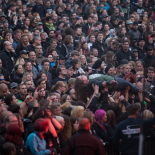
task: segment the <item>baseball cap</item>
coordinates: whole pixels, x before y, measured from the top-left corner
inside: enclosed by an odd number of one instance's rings
[[[99,31],[99,29],[97,28],[95,28],[94,31]]]
[[[133,22],[131,20],[127,20],[126,22],[127,26],[128,24],[132,24]]]
[[[23,51],[20,51],[20,55],[29,53],[25,50],[21,50]]]
[[[57,55],[57,60],[65,60],[65,57],[63,55],[59,55],[58,57]]]
[[[17,87],[18,87],[18,83],[14,82],[13,81],[10,85],[10,87],[11,89]]]
[[[0,14],[0,17],[6,17],[4,13],[2,11]]]
[[[133,52],[138,52],[138,50],[137,49],[133,49],[132,53]]]
[[[153,50],[153,47],[149,46],[147,48],[147,52],[149,50]]]
[[[43,23],[42,22],[38,22],[37,25],[43,25]]]

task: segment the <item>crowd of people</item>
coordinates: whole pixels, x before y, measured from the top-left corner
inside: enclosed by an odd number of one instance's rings
[[[0,154],[3,155],[92,155],[106,155],[105,144],[112,145],[113,154],[120,155],[138,155],[139,136],[141,132],[146,137],[155,138],[155,45],[155,0],[54,0],[0,0]],[[148,154],[143,148],[142,149],[143,154]]]

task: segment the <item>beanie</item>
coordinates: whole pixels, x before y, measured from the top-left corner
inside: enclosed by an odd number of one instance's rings
[[[105,70],[106,75],[107,73],[108,72],[111,67],[112,69],[112,66],[108,65]]]
[[[98,69],[101,65],[102,64],[102,60],[100,59],[99,59],[94,63],[93,67],[94,69]]]

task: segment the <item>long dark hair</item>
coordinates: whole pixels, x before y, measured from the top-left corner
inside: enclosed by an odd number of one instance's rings
[[[86,83],[85,85],[83,81],[78,78],[77,78],[74,85],[75,91],[75,96],[77,101],[81,100],[82,101],[85,103],[87,103],[87,87]]]
[[[109,110],[106,112],[107,116],[107,122],[106,123],[111,126],[115,129],[116,129],[117,124],[114,111],[113,110]]]

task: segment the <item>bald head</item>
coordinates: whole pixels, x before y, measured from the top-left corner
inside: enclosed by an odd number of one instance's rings
[[[82,76],[77,77],[85,83],[83,84],[88,84],[89,82],[89,80],[86,75],[80,75]]]
[[[7,85],[3,83],[1,84],[0,85],[0,97],[5,97],[7,95],[8,89]]]
[[[79,123],[79,129],[91,130],[90,129],[90,123],[88,119],[86,118],[82,118]]]

